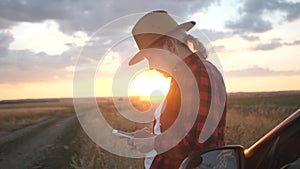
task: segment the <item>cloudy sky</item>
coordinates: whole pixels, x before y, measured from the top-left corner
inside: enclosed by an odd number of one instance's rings
[[[200,32],[209,40],[207,44],[218,57],[223,68],[228,92],[249,91],[265,91],[300,90],[300,61],[299,57],[300,45],[300,2],[296,0],[190,0],[183,1],[175,0],[156,0],[152,1],[140,0],[131,0],[125,1],[111,0],[107,1],[93,0],[82,1],[78,0],[0,0],[0,100],[6,99],[60,97],[73,97],[73,74],[79,57],[86,56],[81,61],[82,65],[98,64],[101,59],[103,64],[97,76],[99,80],[96,84],[97,95],[109,95],[107,89],[111,87],[111,81],[119,64],[124,60],[124,55],[128,56],[137,50],[129,34],[133,24],[144,13],[152,10],[163,9],[182,20],[194,20],[197,24],[192,32]],[[115,42],[122,40],[122,43],[113,50],[107,52]],[[102,60],[105,54],[106,59]]]

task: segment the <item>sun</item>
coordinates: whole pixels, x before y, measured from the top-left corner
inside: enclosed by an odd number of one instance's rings
[[[144,70],[146,71],[139,72],[132,80],[129,87],[129,95],[132,96],[139,96],[141,100],[146,100],[157,101],[166,96],[169,90],[171,80],[170,76],[169,78],[164,77],[161,73],[155,70]]]

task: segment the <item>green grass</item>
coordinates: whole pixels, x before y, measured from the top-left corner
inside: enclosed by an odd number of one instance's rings
[[[264,105],[280,107],[280,106],[295,107],[300,107],[300,95],[279,95],[277,96],[265,96],[257,97],[253,96],[249,97],[245,97],[229,96],[228,100],[229,107],[231,106],[238,105],[247,106],[260,105]]]

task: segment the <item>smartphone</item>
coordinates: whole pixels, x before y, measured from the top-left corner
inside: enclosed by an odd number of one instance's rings
[[[129,133],[122,131],[114,129],[113,129],[112,133],[120,137],[129,138],[133,138],[133,135],[130,133]]]

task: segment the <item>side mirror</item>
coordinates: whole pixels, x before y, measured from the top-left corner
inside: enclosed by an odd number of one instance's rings
[[[197,152],[187,157],[182,163],[180,167],[180,169],[204,169],[208,168],[227,169],[244,169],[244,161],[245,157],[243,151],[244,150],[242,146],[223,146],[225,147],[220,147]]]

